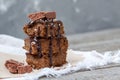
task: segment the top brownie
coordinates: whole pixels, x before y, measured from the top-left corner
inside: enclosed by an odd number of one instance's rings
[[[46,18],[49,19],[55,19],[56,17],[56,12],[39,12],[35,13],[32,13],[27,16],[33,21],[40,19]]]
[[[55,20],[56,16],[56,13],[54,12],[40,12],[36,13],[33,13],[28,16],[31,20],[28,24],[25,25],[23,29],[26,34],[31,37],[59,37],[64,34],[64,27],[62,21],[58,20]]]

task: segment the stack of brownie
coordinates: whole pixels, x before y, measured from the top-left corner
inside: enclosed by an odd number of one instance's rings
[[[28,36],[24,41],[25,41],[25,44],[23,48],[27,50],[26,57],[26,62],[30,65],[35,69],[38,69],[46,67],[56,66],[60,66],[66,63],[66,57],[67,53],[66,53],[68,46],[68,41],[66,37],[64,35],[64,27],[62,21],[54,19],[56,18],[56,13],[54,12],[39,12],[37,13],[33,13],[28,16],[29,17],[31,21],[27,24],[25,25],[23,29],[24,31]]]

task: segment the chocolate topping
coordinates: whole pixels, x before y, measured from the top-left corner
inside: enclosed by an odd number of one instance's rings
[[[42,56],[41,49],[42,51],[41,46],[41,42],[37,40],[36,42],[37,46],[38,56],[39,57],[41,58]]]
[[[37,39],[38,37],[35,37],[37,41],[36,40],[37,46],[38,56],[41,57],[42,57],[41,48],[41,44],[39,40]],[[38,36],[39,36],[40,32],[40,28],[39,26],[37,30]]]
[[[52,51],[53,53],[52,48],[52,32],[50,32],[51,37],[48,39],[50,39],[49,46],[49,56],[50,62],[50,66],[52,66]],[[50,25],[50,29],[52,30],[53,26],[53,19],[52,21],[52,25]]]
[[[58,23],[58,37],[57,35],[58,40],[57,43],[59,47],[60,52],[61,52],[60,45],[60,36],[61,38],[60,31],[60,27],[61,23]]]
[[[46,25],[46,39],[48,36],[48,23],[46,23],[45,27]]]
[[[48,38],[50,39],[49,46],[49,52],[48,56],[50,61],[50,64],[48,65],[52,66],[52,37]]]
[[[29,53],[33,52],[32,51],[32,47],[31,46],[32,40],[30,36],[30,46]]]

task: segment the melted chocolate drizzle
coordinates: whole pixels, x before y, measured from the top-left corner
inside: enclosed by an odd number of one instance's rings
[[[32,40],[31,36],[30,38],[30,45],[29,52],[31,55],[32,49],[31,44]]]
[[[48,39],[50,40],[49,45],[49,56],[48,54],[50,62],[50,68],[52,65],[52,52],[53,54],[52,47],[52,40],[53,38],[52,33],[53,23],[53,19],[52,21],[52,25],[50,25],[50,33],[51,37]]]
[[[50,40],[49,45],[49,52],[48,57],[49,55],[50,64],[49,64],[51,68],[52,64],[52,37],[50,37],[49,40]]]
[[[59,47],[59,51],[61,52],[60,43],[60,36],[61,38],[60,31],[60,23],[58,23],[58,33],[57,40],[58,38],[57,43]]]
[[[46,29],[46,38],[48,38],[48,25],[47,21],[45,25]]]
[[[37,46],[38,56],[41,57],[42,57],[41,49],[42,51],[41,47],[41,43],[38,38],[37,36],[36,38],[37,42],[36,40]],[[40,27],[38,27],[37,32],[39,36],[40,34]]]

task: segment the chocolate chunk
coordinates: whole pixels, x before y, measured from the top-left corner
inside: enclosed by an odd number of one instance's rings
[[[56,12],[39,12],[35,13],[32,13],[27,16],[33,21],[40,19],[45,19],[43,18],[51,19],[55,19],[56,17]]]

